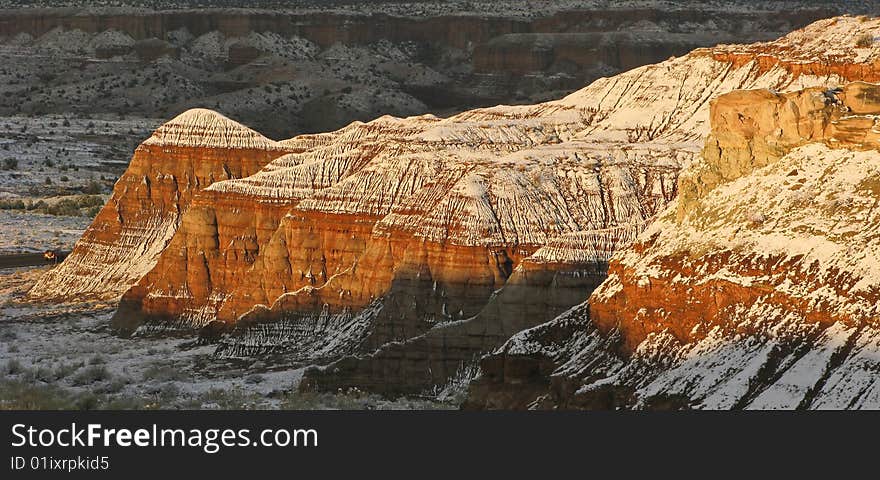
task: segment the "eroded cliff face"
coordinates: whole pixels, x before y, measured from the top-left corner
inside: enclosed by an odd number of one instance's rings
[[[370,120],[388,112],[397,116],[454,111],[501,103],[527,104],[558,98],[599,78],[721,42],[746,42],[774,38],[817,19],[845,12],[871,11],[868,5],[837,4],[791,8],[791,2],[768,2],[743,8],[742,0],[709,3],[664,5],[646,2],[624,5],[595,5],[567,2],[542,5],[520,2],[486,2],[473,10],[449,2],[324,5],[319,11],[299,4],[280,9],[228,9],[207,7],[166,11],[106,7],[53,9],[31,8],[4,11],[0,17],[0,56],[13,67],[0,76],[8,94],[0,95],[0,111],[9,115],[59,113],[137,115],[162,119],[194,106],[210,106],[274,138],[339,128],[354,120]]]
[[[473,387],[470,407],[691,408],[877,408],[880,403],[880,328],[877,323],[880,298],[878,251],[877,182],[880,167],[875,122],[880,112],[876,85],[855,82],[836,89],[809,89],[784,95],[765,91],[734,92],[713,102],[712,129],[701,163],[681,177],[683,195],[642,234],[632,247],[611,260],[608,278],[583,306],[547,324],[520,335],[482,363],[489,373]],[[530,386],[521,396],[510,393],[517,381]]]
[[[712,57],[738,66],[755,61],[755,67],[764,71],[769,71],[780,66],[793,73],[823,76],[836,75],[849,80],[858,80],[872,82],[878,82],[878,65],[875,50],[875,31],[874,20],[868,17],[853,17],[845,16],[819,20],[803,28],[774,41],[747,45],[734,45],[720,46],[712,49]]]
[[[223,340],[220,353],[237,355],[273,351],[322,341],[329,333],[313,326],[321,317],[348,324],[369,308],[368,329],[350,337],[348,346],[371,352],[390,342],[418,337],[436,326],[477,316],[523,262],[545,244],[555,249],[548,259],[570,249],[586,251],[584,257],[566,261],[579,266],[595,264],[616,248],[617,238],[631,238],[644,227],[645,221],[673,197],[678,157],[667,151],[654,166],[639,158],[613,163],[581,157],[562,142],[582,120],[579,111],[564,105],[542,105],[537,107],[488,109],[443,121],[430,116],[407,119],[384,118],[365,124],[355,124],[334,134],[293,140],[285,145],[308,144],[310,149],[278,158],[252,177],[213,184],[194,200],[175,236],[153,270],[126,294],[113,324],[126,333],[176,327],[195,329],[211,324],[205,332],[232,330],[232,336]],[[522,152],[541,148],[542,159]],[[595,234],[576,234],[595,224]],[[573,235],[550,242],[566,231]],[[566,305],[583,299],[583,291]]]
[[[136,149],[129,167],[114,187],[112,196],[64,262],[39,280],[29,294],[32,299],[59,301],[116,300],[154,266],[158,257],[176,232],[181,218],[195,194],[217,180],[246,177],[255,173],[272,159],[284,153],[284,147],[214,112],[196,109],[179,116],[158,129],[152,136]]]
[[[718,185],[739,178],[776,161],[795,147],[812,143],[823,143],[832,148],[844,148],[852,150],[876,149],[880,144],[873,117],[878,91],[875,85],[857,81],[842,87],[823,88],[819,87],[782,95],[766,90],[733,92],[713,102],[711,115],[712,131],[703,150],[703,161],[681,176],[678,209],[679,220],[691,213],[699,199]]]
[[[588,105],[598,97],[615,102],[609,110],[596,107],[598,121],[582,134],[605,147],[670,145],[683,153],[710,138],[704,149],[708,162],[699,162],[678,184],[688,198],[697,198],[713,186],[768,163],[798,145],[821,141],[831,145],[842,141],[853,148],[870,148],[871,129],[865,129],[865,119],[853,118],[852,111],[864,112],[864,98],[871,97],[871,86],[853,83],[839,92],[833,88],[846,82],[847,68],[838,68],[839,74],[815,76],[799,68],[786,68],[805,55],[799,39],[806,34],[798,32],[781,40],[746,48],[755,54],[751,63],[718,63],[714,50],[698,50],[690,55],[599,82],[563,100],[573,104]],[[348,385],[362,385],[408,394],[427,385],[436,371],[447,377],[456,375],[442,359],[457,358],[459,369],[469,361],[453,347],[480,339],[493,338],[480,346],[484,351],[494,342],[502,341],[505,335],[491,336],[483,323],[489,317],[493,325],[515,324],[520,328],[529,326],[529,320],[516,324],[519,318],[528,317],[534,326],[550,318],[526,312],[522,305],[498,315],[490,301],[485,312],[442,329],[435,329],[404,343],[391,344],[365,357],[348,357],[324,368],[307,371],[302,388],[337,388]],[[642,339],[633,340],[617,331],[616,318],[599,330],[591,321],[580,319],[589,327],[584,335],[597,338],[609,350],[607,358],[625,357]],[[578,269],[572,259],[581,257],[585,241],[578,241],[579,248],[558,251],[563,262],[552,267],[558,273],[582,274],[579,286],[587,295],[604,274],[603,268]],[[878,28],[875,21],[843,18],[837,21],[821,22],[807,28],[809,37],[840,37],[840,22],[856,34]],[[608,406],[631,402],[634,395],[605,387],[600,394],[580,405]],[[775,90],[796,90],[783,96],[766,90],[723,96],[709,112],[713,97],[748,85],[769,87]],[[828,62],[873,62],[872,54],[855,57],[833,56],[822,59]],[[638,307],[633,313],[623,308],[629,300],[607,307],[636,314],[629,323],[636,332],[642,323]],[[555,362],[526,362],[527,379],[547,368]],[[555,387],[566,393],[555,400],[561,403],[581,385],[576,382],[563,382]],[[550,329],[546,332],[551,342],[567,342],[566,336]],[[771,68],[761,67],[765,54],[781,57]],[[676,399],[655,399],[651,406],[677,406]],[[480,399],[470,404],[493,405],[493,397],[476,395]],[[614,251],[627,248],[631,241],[617,238]],[[514,376],[511,389],[515,390],[529,381]],[[494,356],[482,362],[484,369],[493,369]],[[650,158],[663,156],[655,150],[643,153]],[[706,126],[710,117],[716,126],[710,134]],[[603,257],[593,253],[582,256],[594,261]],[[796,89],[809,85],[824,85],[801,92]],[[685,156],[679,165],[687,165],[692,157]],[[556,247],[548,245],[538,252],[546,252]],[[573,340],[576,346],[585,341],[579,337]],[[531,292],[541,292],[541,288],[531,285]],[[411,355],[414,351],[431,353],[427,355]],[[527,406],[531,401],[506,406]],[[644,248],[637,242],[632,251]],[[724,51],[735,47],[723,46],[718,49]],[[645,217],[652,221],[656,211]],[[561,322],[569,327],[573,319]],[[516,285],[512,279],[506,289]],[[503,304],[511,299],[498,299]]]
[[[842,68],[817,75],[791,66],[806,54],[802,36],[836,38],[845,26],[853,37],[880,30],[880,21],[845,17],[819,23],[776,42],[748,47],[753,60],[734,62],[714,53],[734,48],[698,49],[691,54],[601,80],[561,100],[528,106],[502,106],[473,110],[443,119],[429,115],[356,122],[338,131],[273,142],[235,125],[242,143],[208,141],[219,130],[194,122],[205,151],[255,155],[259,160],[237,169],[224,162],[205,162],[206,173],[184,202],[150,202],[164,208],[175,204],[172,226],[158,241],[148,237],[131,248],[150,253],[112,261],[98,275],[122,269],[130,273],[117,286],[127,288],[112,325],[124,334],[146,334],[172,330],[199,331],[204,339],[218,342],[218,355],[284,354],[304,363],[329,364],[306,371],[302,389],[331,389],[354,386],[393,393],[421,393],[453,378],[518,331],[543,323],[581,302],[610,274],[596,295],[613,300],[616,280],[632,286],[621,258],[637,260],[654,246],[649,235],[609,263],[615,253],[628,248],[642,231],[666,233],[662,226],[677,221],[674,199],[680,189],[687,193],[689,213],[722,187],[801,145],[861,140],[865,149],[873,136],[853,111],[872,112],[872,87],[862,84],[835,91],[855,69]],[[561,315],[588,326],[571,349],[595,340],[609,348],[602,357],[619,363],[668,328],[656,319],[646,322],[637,301],[658,302],[652,292],[607,302],[606,310],[598,303]],[[101,264],[91,256],[73,255],[52,275],[95,275],[78,265]],[[110,222],[108,239],[87,235],[77,248],[83,253],[100,241],[125,245],[132,239]],[[872,47],[856,56],[823,57],[822,61],[872,65],[880,51]],[[735,90],[760,88],[791,91],[821,85],[796,94],[738,93],[712,103],[715,97]],[[164,148],[195,148],[191,135],[162,135]],[[565,336],[546,328],[548,337],[566,343],[552,362],[540,362],[540,372],[559,362],[570,349]],[[697,261],[713,258],[709,248],[689,253]],[[67,292],[63,282],[49,277],[40,283]],[[679,171],[697,161],[692,174],[678,182]],[[119,198],[140,198],[137,190],[121,189]],[[127,263],[145,258],[144,269],[131,269]],[[577,391],[578,381],[565,381],[565,392]],[[746,298],[747,293],[731,290],[724,298]],[[764,68],[766,55],[776,55],[780,60]],[[717,122],[708,147],[710,116]],[[571,397],[564,394],[554,401],[567,405]],[[150,219],[165,217],[148,209]],[[680,308],[698,313],[685,301]],[[659,226],[650,226],[661,211]],[[597,378],[591,369],[582,378]]]
[[[86,9],[26,9],[6,12],[0,20],[0,36],[10,37],[24,33],[36,37],[58,28],[94,33],[110,30],[122,31],[136,40],[167,39],[170,33],[184,28],[195,36],[217,31],[226,36],[244,36],[252,32],[273,32],[284,36],[297,35],[323,47],[335,44],[370,44],[381,40],[427,42],[464,50],[475,48],[474,69],[482,73],[507,72],[518,74],[545,70],[549,66],[536,51],[549,52],[551,62],[570,62],[579,68],[596,66],[597,60],[616,69],[627,69],[677,53],[682,53],[720,39],[729,40],[745,31],[754,39],[796,29],[813,21],[847,11],[836,6],[793,9],[767,4],[754,11],[713,6],[701,6],[669,8],[632,7],[577,9],[554,8],[552,12],[534,9],[526,16],[506,12],[504,4],[487,16],[451,11],[446,14],[389,14],[385,12],[356,13],[339,10],[326,12],[252,9],[213,9],[125,12],[110,8],[97,11]],[[598,59],[591,46],[600,43],[610,52]],[[613,32],[634,32],[642,35],[647,43],[638,43],[630,36]],[[528,44],[538,40],[537,48],[515,48],[523,39]],[[519,33],[533,36],[518,39]],[[641,56],[646,56],[639,62],[631,62]]]

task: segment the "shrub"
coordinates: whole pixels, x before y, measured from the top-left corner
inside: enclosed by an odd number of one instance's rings
[[[98,393],[109,394],[115,394],[121,392],[130,382],[130,380],[126,378],[115,378],[98,388],[94,391]]]
[[[66,378],[84,365],[82,362],[71,364],[62,364],[56,367],[52,373],[52,379],[57,381]]]
[[[103,206],[104,202],[100,195],[86,195],[76,197],[75,201],[76,205],[80,208],[84,208],[98,206]]]
[[[100,195],[82,195],[69,198],[64,198],[50,205],[42,200],[25,205],[26,209],[57,216],[85,216],[94,217],[102,207],[104,202]],[[4,206],[4,202],[0,201],[0,209],[8,208],[13,209],[17,208],[17,203],[13,203],[8,206]]]
[[[32,202],[27,204],[26,209],[29,210],[46,211],[44,210],[48,207],[45,201],[41,200],[36,201],[38,202]]]
[[[3,169],[6,170],[14,170],[18,168],[18,160],[14,158],[7,158],[3,160]]]
[[[35,385],[20,381],[1,381],[0,386],[0,409],[21,410],[46,410],[71,409],[76,408],[75,399],[67,392],[54,385]]]
[[[197,400],[199,408],[210,409],[221,409],[230,410],[253,409],[256,407],[259,396],[249,394],[236,387],[231,389],[213,388],[199,395]]]
[[[32,373],[33,379],[46,383],[50,383],[55,380],[55,376],[53,371],[46,367],[41,367],[35,369]]]
[[[864,48],[871,47],[874,42],[874,38],[870,33],[865,33],[861,35],[856,39],[856,46],[860,48]]]
[[[102,190],[101,184],[93,179],[91,179],[88,183],[83,189],[83,193],[93,195],[100,194]]]
[[[97,382],[109,379],[110,378],[110,374],[106,367],[102,365],[93,365],[81,370],[73,377],[72,381],[73,385],[78,386],[90,385]]]
[[[182,380],[188,377],[187,375],[179,369],[171,366],[152,365],[143,372],[143,381],[151,380],[163,382],[177,380]]]
[[[76,410],[96,410],[99,406],[99,400],[97,396],[91,393],[84,393],[76,398],[73,405]]]
[[[83,216],[90,218],[95,218],[98,214],[100,211],[102,207],[98,206],[94,206],[96,207],[91,207],[86,210]]]
[[[69,199],[63,199],[48,207],[45,213],[57,216],[79,216],[80,210],[74,201]]]
[[[141,410],[151,407],[145,403],[143,399],[129,396],[118,396],[108,400],[106,404],[102,407],[111,410]]]
[[[15,200],[7,200],[3,199],[5,200],[0,200],[0,210],[25,210],[26,206],[23,200],[19,199]]]
[[[16,375],[23,372],[23,368],[21,364],[18,360],[13,358],[13,359],[8,360],[2,372],[6,375]]]

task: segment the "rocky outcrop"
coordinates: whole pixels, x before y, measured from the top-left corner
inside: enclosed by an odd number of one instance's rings
[[[874,82],[880,80],[876,55],[876,34],[873,24],[873,20],[867,17],[837,17],[821,20],[772,42],[749,45],[730,45],[713,48],[711,54],[716,60],[730,62],[736,66],[756,61],[755,67],[763,71],[768,71],[781,67],[796,74],[824,76],[833,75],[852,81],[856,80]]]
[[[365,124],[355,124],[331,135],[301,137],[284,143],[311,147],[301,153],[281,156],[252,177],[213,184],[197,197],[181,222],[181,227],[153,270],[124,296],[115,324],[126,332],[143,325],[201,327],[216,319],[230,325],[266,324],[266,319],[297,318],[309,323],[317,315],[353,317],[361,310],[380,303],[362,347],[373,350],[387,343],[417,337],[437,325],[476,316],[526,258],[560,234],[571,232],[569,240],[552,244],[596,252],[614,251],[617,237],[632,238],[643,226],[646,218],[672,198],[677,165],[665,159],[655,166],[637,160],[608,163],[575,158],[566,147],[551,150],[582,120],[578,111],[566,105],[544,105],[518,109],[487,109],[444,120],[428,117],[405,119],[384,118]],[[596,238],[573,234],[596,224]],[[529,152],[536,147],[556,161],[540,160]],[[507,123],[500,136],[482,127]],[[227,352],[240,352],[231,338],[225,342]],[[577,196],[594,195],[594,207]],[[587,255],[583,262],[597,262],[596,257]],[[611,226],[619,233],[601,233]]]
[[[854,84],[839,91],[829,88],[845,80],[837,74],[817,76],[791,66],[806,54],[793,39],[787,49],[773,48],[785,40],[749,47],[781,58],[767,70],[759,53],[748,63],[720,60],[706,49],[599,81],[562,99],[537,105],[485,107],[442,119],[429,115],[404,118],[384,117],[331,132],[275,142],[207,111],[191,112],[157,132],[142,148],[185,149],[191,155],[175,163],[185,169],[158,174],[172,186],[189,177],[187,196],[149,187],[144,219],[170,219],[161,236],[133,242],[125,215],[116,224],[102,216],[87,236],[65,263],[33,292],[73,293],[77,275],[110,279],[126,291],[112,323],[123,334],[147,334],[171,330],[200,331],[203,339],[218,342],[218,355],[282,354],[305,364],[324,365],[307,370],[301,388],[326,390],[352,385],[397,394],[429,391],[472,368],[482,354],[495,348],[518,331],[543,323],[584,301],[608,273],[594,298],[614,298],[616,280],[631,285],[615,252],[635,262],[654,245],[646,236],[627,249],[642,231],[667,232],[651,223],[660,215],[660,226],[675,222],[677,190],[687,191],[688,205],[700,204],[724,185],[802,144],[871,138],[855,111],[871,112],[871,86]],[[567,352],[587,347],[618,365],[668,328],[665,323],[646,323],[638,302],[660,302],[651,295],[620,300],[569,311],[567,325],[588,324],[587,335],[536,364],[539,372],[567,359]],[[811,36],[835,36],[843,24],[854,32],[879,30],[880,21],[846,17],[810,27]],[[555,387],[565,405],[587,404],[568,395],[597,373],[586,372]],[[127,245],[101,270],[93,245]],[[790,91],[821,85],[801,93],[738,93],[713,102],[716,97],[735,90],[759,88]],[[619,395],[606,385],[595,403],[630,402],[636,395]],[[147,191],[119,184],[118,204],[145,197]],[[687,251],[700,261],[712,258],[709,249]],[[848,62],[873,65],[873,51]],[[697,162],[688,178],[678,182],[680,169]],[[135,162],[126,178],[142,178]],[[539,338],[564,338],[545,328]],[[504,402],[474,400],[473,405],[500,405]],[[745,298],[746,293],[731,290],[731,298]],[[710,138],[709,118],[717,122]],[[518,396],[517,405],[534,404]]]
[[[766,90],[733,92],[713,102],[711,119],[713,130],[704,148],[702,162],[681,178],[678,211],[679,219],[687,215],[701,197],[718,185],[738,178],[776,161],[793,148],[811,143],[823,143],[832,148],[846,148],[852,150],[877,149],[880,144],[880,137],[874,127],[873,113],[879,91],[876,85],[856,81],[841,88],[814,88],[782,95]]]
[[[212,111],[196,109],[184,113],[162,126],[136,149],[128,169],[115,185],[112,196],[64,262],[41,278],[28,294],[32,299],[62,301],[79,301],[89,299],[116,300],[152,268],[178,228],[181,217],[195,194],[218,180],[246,177],[255,173],[272,159],[284,153],[285,147]]]
[[[877,229],[880,222],[875,210],[880,192],[876,187],[880,163],[874,123],[880,111],[876,85],[855,82],[836,89],[809,89],[788,94],[756,91],[730,93],[713,101],[712,130],[701,163],[681,177],[683,195],[628,249],[611,260],[608,278],[581,308],[517,337],[482,363],[486,374],[473,388],[469,407],[536,408],[877,408],[880,403],[880,385],[877,374],[880,345]],[[512,396],[511,384],[528,384],[527,394]]]
[[[764,92],[740,92],[719,98],[713,113],[713,133],[698,171],[723,172],[715,183],[702,182],[703,191],[697,198],[679,202],[673,239],[656,235],[666,220],[649,229],[655,233],[638,242],[632,256],[622,261],[621,266],[638,256],[640,265],[674,262],[696,279],[666,284],[666,274],[635,278],[635,283],[652,292],[658,287],[662,295],[638,295],[646,299],[635,302],[625,299],[626,291],[607,295],[634,274],[624,267],[597,294],[591,306],[592,320],[602,329],[618,328],[624,335],[628,350],[632,350],[650,334],[665,331],[684,341],[698,340],[716,325],[708,321],[724,321],[724,312],[737,306],[776,301],[800,318],[835,322],[834,306],[850,309],[865,301],[863,315],[844,315],[858,325],[870,321],[876,301],[858,294],[858,290],[872,291],[869,285],[854,288],[875,261],[861,256],[869,253],[874,195],[872,166],[879,147],[873,119],[880,111],[877,86],[858,82],[833,91],[810,89],[787,95],[775,95]],[[639,309],[658,310],[668,302],[664,309],[675,322],[645,322],[643,315],[637,327],[631,323]],[[819,292],[829,290],[842,297],[829,304]],[[777,134],[771,136],[761,131],[762,122]],[[683,305],[687,309],[669,313],[670,305]],[[758,192],[758,185],[773,186],[770,191]],[[700,242],[682,241],[696,233]],[[869,250],[854,254],[858,244]],[[712,303],[698,300],[711,294]],[[736,118],[740,128],[732,126],[730,118]],[[683,186],[695,177],[682,177]],[[790,294],[782,283],[792,283]],[[861,164],[863,171],[850,170]],[[831,269],[830,277],[820,273]],[[738,283],[739,276],[750,280]]]

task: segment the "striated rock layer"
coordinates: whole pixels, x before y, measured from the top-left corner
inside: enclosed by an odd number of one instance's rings
[[[712,130],[701,162],[680,178],[682,195],[641,235],[632,248],[612,258],[608,278],[583,305],[549,323],[518,335],[483,363],[487,375],[472,388],[470,407],[811,408],[880,408],[880,212],[880,155],[875,124],[880,117],[880,86],[856,82],[835,90],[809,89],[789,94],[755,91],[730,93],[712,103]],[[513,388],[520,381],[529,387]]]
[[[710,102],[721,94],[749,87],[782,91],[841,84],[874,63],[878,51],[871,45],[852,55],[819,56],[817,61],[856,65],[814,73],[795,66],[814,48],[801,38],[838,39],[844,29],[853,37],[880,30],[879,21],[845,17],[818,23],[778,41],[739,49],[729,46],[706,49],[599,81],[561,100],[530,106],[502,106],[474,110],[443,119],[428,115],[357,122],[337,131],[274,142],[206,111],[191,111],[160,129],[138,152],[161,152],[132,165],[111,201],[68,260],[35,288],[33,295],[46,297],[101,292],[96,277],[118,293],[127,288],[112,324],[121,332],[141,334],[172,329],[200,330],[204,338],[218,342],[218,354],[231,356],[283,353],[305,362],[333,364],[307,371],[302,388],[335,388],[354,385],[394,393],[423,392],[455,376],[519,330],[542,323],[584,300],[605,277],[611,255],[629,245],[682,190],[693,203],[736,172],[721,167],[699,171],[678,183],[679,171],[697,159],[709,133]],[[816,105],[809,93],[786,95],[780,109],[804,108],[810,136],[832,139],[854,124],[823,99]],[[763,117],[755,115],[748,140],[729,140],[771,150],[799,145],[801,133],[783,134],[774,142],[763,141]],[[134,186],[144,178],[141,168],[160,168],[168,189]],[[131,203],[140,217],[127,213],[114,220],[115,205]],[[720,56],[720,52],[752,52],[752,60]],[[183,149],[190,153],[168,163],[162,155]],[[820,128],[811,118],[824,116],[834,128]],[[835,92],[810,90],[830,102]],[[713,138],[725,146],[728,139],[716,131]],[[177,194],[185,177],[188,194]]]
[[[196,109],[187,112],[165,124],[137,148],[127,170],[117,183],[110,199],[61,265],[41,278],[29,293],[31,298],[44,300],[71,301],[90,299],[113,300],[118,298],[154,266],[158,257],[176,232],[182,215],[196,193],[218,180],[246,177],[259,171],[265,164],[285,151],[285,147],[212,111]]]
[[[124,332],[201,328],[207,337],[228,330],[217,352],[224,355],[249,355],[286,351],[311,362],[334,358],[343,353],[369,353],[389,343],[418,337],[434,329],[479,315],[511,278],[559,291],[558,258],[573,251],[584,252],[580,257],[562,258],[579,280],[581,270],[596,270],[622,239],[634,238],[649,218],[673,197],[679,155],[666,149],[653,165],[640,160],[642,154],[620,152],[618,162],[600,157],[585,145],[577,152],[557,137],[570,137],[581,118],[576,109],[563,105],[543,105],[535,107],[489,109],[443,120],[428,116],[406,119],[383,118],[326,135],[302,137],[283,143],[293,149],[308,146],[303,152],[280,156],[249,178],[215,183],[194,199],[178,231],[155,265],[124,297],[113,324]],[[494,327],[492,335],[482,334],[458,356],[441,356],[449,366],[437,370],[436,380],[495,345],[537,320],[521,315],[514,327]],[[544,320],[579,301],[605,276],[603,270],[583,277],[589,286],[563,295],[558,308],[546,308]],[[551,249],[524,267],[524,260],[546,245]],[[519,296],[501,303],[537,301],[537,289],[528,297]],[[435,377],[422,375],[416,383],[430,387]],[[498,322],[497,313],[483,321]]]
[[[803,108],[805,117],[828,114],[824,125],[809,125],[830,142],[835,135],[842,136],[853,123],[841,110],[826,105],[826,89],[840,84],[862,71],[861,66],[873,67],[876,55],[872,46],[855,56],[817,54],[818,62],[859,65],[851,70],[842,66],[815,75],[808,70],[791,67],[809,55],[815,45],[802,42],[803,38],[837,40],[847,31],[850,42],[867,32],[877,32],[879,22],[867,19],[842,18],[821,22],[774,42],[744,47],[726,46],[696,51],[687,56],[599,81],[559,102],[596,113],[588,126],[575,136],[578,147],[631,153],[638,151],[648,159],[664,158],[666,150],[680,155],[678,165],[686,166],[708,136],[709,105],[714,97],[741,88],[768,87],[776,91],[794,90],[811,85],[824,85],[807,93],[790,94],[778,110]],[[537,299],[548,292],[535,284],[520,284],[518,277],[512,277],[505,288],[480,314],[401,342],[390,344],[365,357],[349,357],[326,367],[307,371],[302,387],[334,389],[348,385],[364,385],[381,390],[406,393],[456,375],[455,369],[475,362],[474,351],[484,351],[510,334],[503,329],[514,325],[518,328],[539,324],[551,318],[510,300],[516,296],[538,304],[548,313],[576,304],[577,294],[568,295],[565,301],[550,307]],[[555,258],[548,270],[580,280],[570,291],[555,285],[548,290],[589,293],[606,273],[600,261],[607,259],[588,251],[584,238],[575,239],[579,233],[565,233],[543,247],[521,264],[517,271],[529,269],[531,262],[551,253]],[[785,133],[790,137],[768,142],[764,134],[775,135],[772,129],[759,130],[750,136],[753,147],[762,142],[791,146],[811,141],[806,130]],[[696,195],[716,180],[716,171],[700,172],[678,184],[688,197]],[[719,53],[733,51],[751,52],[752,61],[731,61]],[[625,235],[610,242],[616,251],[631,244]],[[851,86],[845,93],[851,100],[859,96],[858,86]],[[477,344],[481,341],[480,347],[462,352],[456,349],[459,345]],[[496,304],[515,306],[500,314]],[[767,56],[775,56],[778,61],[767,66]],[[654,218],[654,212],[643,217],[650,221]],[[813,120],[803,119],[804,128]],[[675,186],[665,191],[676,193]]]

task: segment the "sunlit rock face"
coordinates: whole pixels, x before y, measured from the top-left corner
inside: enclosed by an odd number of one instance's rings
[[[880,199],[880,154],[875,123],[880,116],[880,86],[859,82],[829,90],[814,88],[782,95],[764,90],[736,92],[720,97],[712,103],[712,129],[702,159],[680,176],[681,195],[630,247],[611,258],[608,277],[584,305],[547,324],[521,333],[483,362],[487,374],[473,386],[469,405],[476,408],[618,408],[878,408],[880,404],[880,327],[877,308],[880,303],[880,217],[875,207]],[[518,380],[530,387],[513,389]]]
[[[842,18],[818,23],[774,42],[749,46],[724,46],[696,51],[687,56],[600,81],[558,102],[597,112],[591,123],[575,136],[590,148],[642,153],[654,162],[675,151],[679,168],[685,167],[683,178],[668,191],[696,199],[715,184],[735,178],[772,161],[797,146],[819,142],[833,148],[839,142],[855,149],[870,148],[872,119],[850,117],[872,111],[873,85],[845,83],[872,69],[876,56],[873,47],[862,49],[855,55],[815,52],[817,38],[848,38],[853,45],[857,38],[878,30],[877,20]],[[581,387],[580,378],[555,384],[557,397],[544,397],[552,379],[569,377],[550,375],[571,348],[585,378],[601,377],[603,369],[620,364],[645,339],[636,335],[622,335],[620,324],[626,316],[631,333],[653,328],[660,332],[666,328],[664,321],[649,327],[639,303],[626,296],[604,308],[609,320],[590,320],[591,307],[579,307],[547,325],[563,324],[559,329],[548,326],[536,327],[543,343],[518,337],[510,342],[527,353],[532,346],[540,353],[546,348],[555,353],[515,364],[522,356],[501,353],[482,362],[484,377],[477,385],[469,405],[485,407],[565,406],[602,407],[636,404],[632,388],[598,388],[598,393],[572,402],[573,394]],[[349,385],[369,385],[374,388],[404,392],[456,375],[453,366],[467,364],[467,358],[449,346],[467,344],[462,338],[493,338],[479,346],[484,350],[510,333],[492,337],[491,330],[527,317],[517,327],[546,322],[548,317],[530,311],[522,304],[499,314],[495,305],[517,305],[503,294],[512,292],[518,279],[511,277],[503,291],[478,316],[427,332],[404,343],[389,344],[365,358],[349,357],[324,368],[308,371],[302,388],[337,388]],[[564,272],[581,273],[579,287],[586,295],[605,274],[605,257],[585,245],[614,245],[604,252],[639,257],[642,243],[629,247],[642,228],[617,230],[610,228],[601,233],[599,229],[586,232],[563,233],[521,262],[518,270],[527,271],[544,258],[554,265],[547,269],[561,276]],[[640,403],[654,408],[680,406],[675,395]],[[798,62],[809,55],[817,63],[836,67],[812,73]],[[537,379],[540,392],[523,401],[526,385]],[[670,204],[666,214],[676,216],[685,202]],[[734,61],[722,53],[751,52],[751,62],[742,54]],[[486,385],[499,389],[501,399],[485,391]],[[597,293],[613,286],[614,278],[608,278]],[[643,217],[647,224],[653,222],[659,209]],[[539,286],[529,285],[526,290],[544,296]],[[573,307],[576,294],[559,303]],[[699,312],[683,300],[679,308]],[[653,304],[665,302],[649,291]],[[729,406],[733,404],[707,402],[708,406]],[[767,63],[767,56],[775,55],[778,61]],[[611,260],[612,277],[618,264]],[[552,292],[565,291],[555,283]],[[411,355],[412,351],[429,352],[425,355]],[[539,396],[552,400],[535,403]],[[595,268],[577,271],[586,264]],[[662,225],[650,229],[663,232]],[[752,91],[724,94],[745,89]],[[583,329],[573,326],[582,321]],[[455,357],[454,365],[445,361]]]
[[[196,109],[187,112],[166,123],[136,149],[128,169],[115,185],[112,196],[64,262],[39,280],[29,294],[31,298],[43,300],[72,301],[89,299],[116,300],[151,269],[177,230],[182,216],[194,196],[215,181],[249,176],[257,172],[272,159],[284,153],[287,148],[210,110]]]
[[[429,386],[528,325],[550,318],[583,299],[604,277],[604,263],[618,245],[632,240],[654,214],[673,198],[679,164],[689,156],[661,144],[645,152],[609,151],[574,137],[591,113],[563,104],[528,107],[497,107],[442,120],[429,116],[401,119],[385,117],[328,134],[296,138],[281,144],[299,152],[279,156],[254,176],[212,184],[193,200],[175,235],[153,269],[126,293],[113,324],[124,333],[203,328],[203,334],[230,333],[220,339],[220,355],[253,355],[285,351],[313,362],[378,350],[390,342],[407,340],[478,318],[487,325],[455,355],[436,354],[443,367],[432,367],[427,359],[416,360],[412,370],[436,371],[412,383]]]
[[[871,69],[876,55],[873,46],[855,55],[816,55],[818,63],[857,67],[811,71],[797,65],[816,46],[804,39],[826,35],[837,39],[846,28],[852,38],[879,30],[877,21],[844,17],[816,24],[775,42],[743,47],[721,46],[600,80],[560,100],[529,106],[502,106],[473,110],[443,119],[428,115],[405,118],[383,117],[330,132],[275,142],[207,110],[190,111],[161,128],[140,149],[110,201],[69,259],[34,288],[33,295],[53,298],[102,292],[99,282],[124,295],[112,325],[123,334],[146,334],[171,330],[200,331],[203,339],[217,341],[219,355],[285,354],[305,362],[331,363],[307,372],[302,388],[356,386],[393,393],[422,392],[446,381],[520,330],[546,322],[585,300],[611,271],[601,290],[607,297],[624,255],[638,255],[646,249],[643,231],[660,215],[661,221],[675,221],[679,188],[697,203],[717,184],[767,160],[741,161],[745,167],[679,180],[680,171],[701,172],[715,150],[719,159],[736,156],[737,144],[763,142],[765,114],[755,106],[751,141],[715,131],[707,147],[711,116],[738,122],[712,99],[734,90],[762,88],[784,93],[818,85],[817,96],[839,99],[842,93],[827,90]],[[796,120],[830,145],[835,127],[819,128],[812,118],[835,110],[824,99],[815,105],[810,93],[784,95],[756,93],[758,103],[772,95],[778,108],[806,108],[809,114]],[[800,135],[787,133],[764,146],[768,152],[801,144]],[[602,338],[617,326],[614,319],[584,324]],[[625,355],[642,341],[622,340]],[[830,122],[848,122],[846,115],[829,113]],[[865,97],[849,86],[852,98]],[[116,205],[129,205],[119,217]]]

